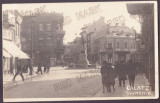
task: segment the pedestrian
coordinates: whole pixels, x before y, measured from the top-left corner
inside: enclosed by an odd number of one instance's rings
[[[111,87],[112,85],[114,92],[115,90],[114,86],[115,84],[115,77],[116,79],[115,69],[113,68],[111,63],[108,63],[108,76],[107,77],[109,78],[108,87],[108,91],[111,92]]]
[[[29,75],[33,75],[33,69],[32,65],[29,65],[30,72]]]
[[[100,68],[99,67],[99,65],[97,61],[96,63],[96,69]]]
[[[109,76],[108,63],[105,61],[103,61],[101,68],[102,81],[103,89],[103,93],[105,93],[105,87],[109,93],[110,91],[110,81]]]
[[[47,65],[45,63],[44,68],[44,73],[46,73]]]
[[[42,72],[41,73],[41,75],[43,75],[41,65],[40,63],[38,66],[37,72],[36,73]]]
[[[119,83],[119,86],[122,86],[122,81],[123,83],[123,87],[125,87],[125,80],[127,79],[126,74],[126,67],[124,63],[124,61],[120,61],[117,66],[117,70]]]
[[[19,59],[18,64],[16,74],[14,76],[12,80],[15,81],[16,76],[19,74],[24,82],[23,71],[23,65],[22,65],[20,60]]]
[[[127,64],[127,73],[129,81],[130,86],[134,87],[135,78],[136,72],[136,67],[132,60],[129,60]]]
[[[103,61],[101,68],[102,81],[103,89],[103,93],[105,93],[105,88],[107,88],[107,84],[106,79],[108,79],[107,76],[107,62],[105,61]]]
[[[47,73],[49,73],[50,69],[50,68],[49,64],[46,65]]]

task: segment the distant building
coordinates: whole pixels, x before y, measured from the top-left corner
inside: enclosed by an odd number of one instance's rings
[[[65,47],[65,61],[68,63],[72,63],[70,62],[74,63],[77,63],[79,59],[79,56],[81,52],[82,48],[82,42],[81,37],[76,37],[73,42],[69,42]]]
[[[106,40],[106,44],[108,44],[104,47],[106,47],[106,53],[103,55],[102,53],[101,57],[101,61],[105,60],[114,64],[117,61],[123,61],[127,62],[129,59],[133,59],[135,58],[135,54],[137,50],[136,48],[136,44],[135,39],[133,36],[123,36],[125,35],[118,36],[115,34],[109,34],[108,36],[107,34]]]
[[[27,16],[28,17],[23,17],[24,19],[22,23],[22,33],[21,31],[22,38],[22,50],[28,54],[33,58],[33,61],[34,65],[38,65],[39,63],[46,64],[46,63],[52,65],[50,66],[54,66],[60,64],[63,60],[64,49],[63,42],[63,38],[65,34],[65,33],[63,29],[63,14],[57,13],[45,13],[41,14],[37,14],[39,15],[33,17]]]
[[[135,54],[136,50],[136,46],[135,39],[136,31],[132,28],[127,27],[124,23],[121,25],[115,24],[117,25],[111,26],[106,24],[103,17],[100,17],[100,19],[92,23],[87,25],[88,26],[83,27],[82,32],[80,33],[83,38],[85,46],[86,46],[87,54],[89,62],[92,63],[98,62],[100,63],[104,60],[108,62],[116,63],[114,62],[117,61],[122,60],[127,61],[132,58],[133,60],[136,56]]]

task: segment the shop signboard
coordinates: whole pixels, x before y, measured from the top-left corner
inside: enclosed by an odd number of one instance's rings
[[[12,40],[13,32],[12,30],[4,29],[2,29],[2,31],[3,39]]]

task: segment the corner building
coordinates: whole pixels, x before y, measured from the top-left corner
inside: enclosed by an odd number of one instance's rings
[[[44,14],[39,14],[35,16],[30,16],[24,17],[24,21],[22,23],[22,33],[21,31],[22,39],[22,50],[31,56],[33,60],[33,65],[36,66],[40,63],[43,65],[47,63],[48,64],[51,66],[56,66],[59,62],[63,61],[64,48],[63,43],[63,38],[65,34],[65,33],[63,30],[63,18],[64,20],[63,14],[59,13],[42,13]]]

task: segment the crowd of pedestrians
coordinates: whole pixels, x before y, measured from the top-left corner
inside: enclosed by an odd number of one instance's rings
[[[118,83],[121,88],[121,86],[125,87],[125,81],[127,80],[129,81],[129,85],[133,87],[134,87],[135,78],[137,70],[137,65],[131,60],[130,60],[125,63],[124,61],[120,61],[116,62],[114,66],[113,67],[111,63],[107,63],[106,61],[103,61],[101,68],[102,81],[103,89],[103,94],[107,89],[107,92],[111,92],[111,87],[113,87],[114,92],[115,90],[115,86],[114,88],[115,83],[115,79],[117,76],[118,80],[119,83]]]
[[[26,65],[23,63],[22,62],[19,58],[17,65],[16,73],[15,74],[12,80],[13,81],[15,81],[15,77],[16,79],[17,75],[20,75],[23,81],[24,81],[24,78],[23,73],[28,73],[28,69],[30,71],[29,74],[29,75],[33,75],[34,70],[33,72],[33,68],[32,64],[31,66],[29,62],[28,66],[26,63]],[[45,63],[43,66],[42,63],[39,63],[38,67],[37,68],[36,74],[38,74],[40,72],[41,75],[43,75],[43,73],[49,73],[50,66],[48,65],[50,64]],[[41,70],[44,68],[44,71]]]

